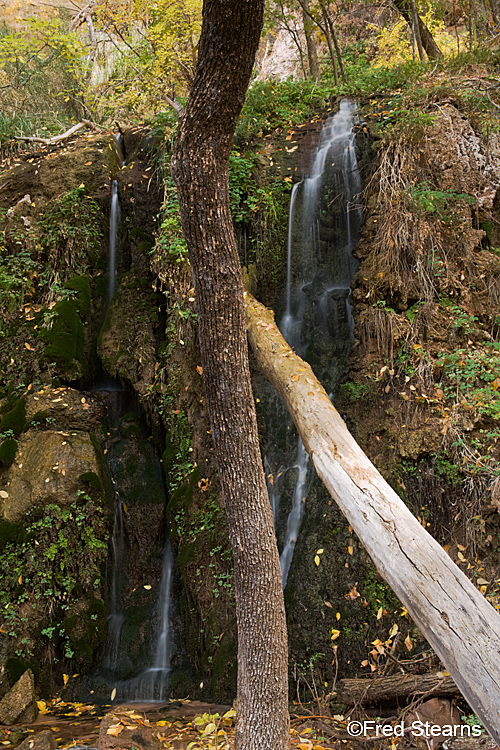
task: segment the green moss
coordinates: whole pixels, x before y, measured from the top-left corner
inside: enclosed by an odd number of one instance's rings
[[[29,427],[37,428],[38,427],[42,427],[42,429],[51,423],[48,421],[50,418],[50,412],[49,408],[44,410],[40,410],[35,413],[32,417],[29,423]]]
[[[14,407],[6,413],[0,422],[0,433],[4,433],[10,430],[17,436],[23,431],[26,425],[26,407],[24,398],[20,398],[16,402]]]
[[[49,362],[55,362],[59,366],[64,368],[73,365],[75,360],[84,366],[84,330],[82,321],[78,313],[77,306],[73,300],[63,299],[54,306],[54,318],[52,328],[43,334],[43,336],[47,344],[42,360]]]
[[[19,538],[20,534],[23,529],[21,522],[13,523],[3,519],[0,519],[0,549],[6,544],[10,542],[17,542]]]
[[[211,690],[215,700],[227,700],[236,695],[236,656],[237,652],[236,643],[230,635],[224,634],[221,640],[216,654],[213,659],[212,669]]]
[[[40,674],[40,665],[35,661],[26,659],[19,657],[12,657],[7,660],[5,666],[11,684],[13,684],[25,673],[27,669],[31,669],[35,679],[35,683],[37,682]]]
[[[95,472],[90,471],[88,472],[84,472],[77,478],[81,481],[86,482],[89,486],[98,491],[102,491],[103,487],[101,481],[99,477]]]
[[[0,461],[3,466],[8,466],[12,464],[15,458],[17,452],[18,444],[16,440],[12,438],[6,438],[0,445]]]
[[[187,565],[195,559],[200,546],[199,540],[196,539],[180,547],[176,559],[176,566],[179,573],[181,575]]]
[[[90,312],[91,298],[91,291],[89,279],[85,274],[81,276],[73,277],[66,282],[65,287],[67,289],[72,290],[77,292],[75,303],[78,314],[86,316]]]

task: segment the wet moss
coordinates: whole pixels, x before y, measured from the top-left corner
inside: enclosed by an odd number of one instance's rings
[[[65,285],[65,288],[76,292],[75,306],[79,315],[82,316],[86,316],[90,312],[91,300],[91,291],[89,278],[85,275],[74,277],[68,280]]]
[[[211,693],[216,701],[223,701],[232,700],[236,694],[236,678],[237,672],[236,667],[237,663],[236,659],[237,649],[235,640],[227,634],[224,634],[221,640],[216,654],[213,659],[212,668]]]
[[[85,482],[92,488],[98,491],[102,491],[103,487],[100,479],[95,472],[89,471],[90,472],[85,472],[78,476],[78,480]]]
[[[26,659],[19,657],[10,657],[6,662],[5,667],[11,684],[13,684],[25,673],[27,669],[31,669],[35,679],[35,683],[37,683],[40,675],[40,665],[35,661]]]
[[[82,374],[85,369],[84,356],[84,328],[74,300],[62,299],[54,306],[54,318],[52,328],[43,334],[46,344],[45,350],[42,360],[46,362],[54,362],[63,369],[73,366],[75,362],[79,363],[82,369]]]
[[[15,403],[12,409],[5,414],[0,422],[0,433],[4,433],[10,430],[17,436],[19,436],[26,426],[26,406],[24,398],[20,398]]]
[[[17,452],[18,444],[16,440],[12,438],[6,438],[0,445],[0,463],[4,466],[8,466],[12,464],[15,458]]]

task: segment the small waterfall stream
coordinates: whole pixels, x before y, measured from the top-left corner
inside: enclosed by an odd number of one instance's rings
[[[135,581],[141,574],[141,567],[147,577],[153,578],[155,569],[159,573],[159,555],[154,550],[154,525],[158,526],[156,537],[161,540],[163,536],[164,509],[166,504],[161,465],[152,445],[144,439],[139,410],[134,396],[123,388],[121,384],[105,377],[100,383],[95,384],[93,390],[100,394],[107,407],[109,432],[105,451],[115,490],[114,524],[111,545],[111,562],[109,592],[108,636],[98,674],[98,682],[105,684],[108,695],[113,693],[113,701],[142,700],[149,701],[164,700],[170,671],[171,641],[170,617],[173,558],[168,536],[164,542],[159,585],[154,581],[132,588],[131,575]],[[107,305],[109,307],[116,291],[117,262],[116,257],[120,216],[118,181],[114,179],[111,185],[111,204],[109,230],[108,278]],[[150,515],[149,522],[153,527],[150,539],[151,549],[142,550],[153,559],[132,561],[131,545],[144,546],[144,532],[142,527],[148,525],[148,519],[139,519],[141,512]],[[119,167],[126,162],[122,135],[117,133],[114,138]],[[148,598],[147,592],[158,587],[157,604],[145,602]],[[131,617],[141,622],[135,638],[131,636],[132,628]],[[148,613],[145,620],[140,614],[141,610]],[[135,466],[135,476],[130,476],[131,468]]]
[[[108,295],[107,299],[108,305],[115,293],[116,289],[116,250],[118,234],[118,227],[120,219],[120,209],[118,195],[118,183],[116,179],[111,183],[111,206],[110,215],[109,238],[108,273]]]
[[[309,175],[293,187],[290,204],[287,256],[287,277],[283,315],[280,322],[280,328],[287,342],[303,357],[311,363],[316,374],[329,392],[334,390],[346,367],[353,340],[354,325],[350,301],[350,285],[358,264],[351,253],[357,242],[361,216],[357,200],[361,187],[355,148],[355,105],[343,99],[338,112],[324,124]],[[309,458],[299,437],[294,462],[284,467],[274,445],[265,459],[269,492],[277,531],[279,524],[279,506],[286,484],[286,492],[292,499],[282,540],[281,564],[283,587],[285,587],[305,509],[307,492],[312,479]],[[279,430],[288,416],[282,403],[274,417]],[[289,473],[294,470],[295,479],[291,487]]]

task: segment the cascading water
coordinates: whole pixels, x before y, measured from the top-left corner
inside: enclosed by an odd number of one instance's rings
[[[111,206],[110,215],[109,238],[108,273],[108,304],[114,296],[116,289],[116,251],[118,232],[118,228],[120,217],[120,209],[118,195],[118,184],[117,180],[113,180],[111,186]]]
[[[114,701],[137,700],[151,701],[164,699],[169,677],[171,648],[170,623],[171,584],[173,559],[168,537],[164,545],[156,605],[147,592],[157,590],[157,584],[132,585],[130,581],[144,574],[147,580],[159,577],[159,557],[163,532],[165,497],[161,465],[150,442],[145,440],[135,400],[121,385],[107,378],[92,389],[100,394],[107,407],[109,432],[105,451],[115,490],[115,506],[109,591],[108,636],[97,678],[109,695],[113,691]],[[109,230],[108,289],[107,303],[109,307],[116,290],[116,253],[120,215],[117,180],[113,180]],[[124,164],[124,148],[121,133],[114,137],[119,166]],[[150,558],[132,561],[131,545],[141,548]],[[152,528],[158,527],[155,545],[154,532],[149,534],[150,549],[144,549],[148,521]]]
[[[339,112],[325,123],[313,160],[310,174],[293,188],[290,203],[285,310],[280,323],[280,328],[286,340],[303,357],[308,360],[326,388],[333,391],[346,367],[353,340],[354,325],[350,301],[350,284],[358,265],[351,252],[357,243],[361,214],[357,200],[361,187],[355,148],[355,105],[345,100],[340,103]],[[282,544],[281,562],[283,588],[286,584],[305,508],[305,502],[311,475],[309,458],[299,437],[295,462],[284,467],[274,445],[265,459],[275,526],[279,531],[278,508],[284,485],[292,500],[284,533],[278,533]],[[286,411],[282,404],[274,419],[281,430]],[[290,487],[290,473],[295,471],[295,482]]]

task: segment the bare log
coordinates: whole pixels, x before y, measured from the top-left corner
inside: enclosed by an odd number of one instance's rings
[[[387,702],[396,703],[401,699],[427,694],[434,696],[459,696],[460,692],[454,681],[450,676],[439,673],[429,673],[421,675],[408,674],[404,676],[400,674],[384,677],[353,679],[343,679],[338,684],[336,700],[348,706],[359,704],[365,704]]]
[[[273,314],[246,292],[245,300],[249,340],[259,367],[284,400],[319,476],[355,531],[380,573],[403,603],[419,628],[436,652],[471,707],[496,741],[500,744],[500,616],[439,545],[425,530],[375,468],[350,434],[309,365],[298,357],[283,339],[275,323]]]
[[[55,145],[71,137],[80,130],[85,127],[87,127],[93,130],[104,129],[88,120],[81,120],[80,122],[73,126],[62,134],[54,136],[50,138],[45,138],[33,136],[30,137],[26,136],[15,136],[15,139],[27,142],[41,143],[45,145]]]

